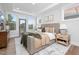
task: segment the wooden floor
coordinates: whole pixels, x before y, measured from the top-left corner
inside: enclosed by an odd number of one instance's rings
[[[71,46],[67,52],[66,55],[79,55],[79,46],[71,45]]]
[[[8,44],[7,48],[4,48],[0,49],[0,55],[15,55],[16,53],[15,44],[15,40],[14,39],[10,39],[8,42]]]

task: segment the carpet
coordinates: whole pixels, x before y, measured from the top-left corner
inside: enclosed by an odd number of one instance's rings
[[[67,55],[79,55],[79,46],[73,45],[72,44],[66,54]]]
[[[53,44],[46,48],[34,54],[35,55],[64,55],[67,51],[70,46],[66,46],[56,43]]]
[[[13,39],[9,39],[8,42],[7,48],[4,48],[0,49],[0,55],[16,55],[16,51],[15,44],[15,39],[11,38]]]
[[[69,49],[70,45],[69,46],[65,46],[60,44],[55,43],[51,45],[44,49],[43,49],[33,55],[64,55],[67,51]],[[29,53],[27,51],[23,46],[23,45],[20,44],[21,38],[15,38],[15,42],[16,50],[16,55],[29,55]]]

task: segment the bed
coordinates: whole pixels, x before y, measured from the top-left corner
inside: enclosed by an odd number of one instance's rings
[[[28,37],[27,38],[24,42],[27,42],[24,44],[27,44],[23,46],[27,49],[27,52],[28,50],[29,54],[33,54],[41,50],[54,43],[55,43],[55,34],[59,32],[59,25],[60,27],[59,23],[56,23],[52,24],[43,24],[41,25],[41,29],[45,30],[43,31],[45,32],[34,31],[36,32],[30,32],[34,34],[32,35],[28,35],[24,37]],[[37,35],[38,33],[39,37],[40,37],[42,38],[37,38],[37,37],[33,35]],[[26,35],[26,34],[25,33],[25,35]]]

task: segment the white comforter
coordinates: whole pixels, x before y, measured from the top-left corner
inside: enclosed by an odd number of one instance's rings
[[[50,39],[51,40],[55,39],[55,33],[50,33],[46,32],[43,34],[47,34]]]

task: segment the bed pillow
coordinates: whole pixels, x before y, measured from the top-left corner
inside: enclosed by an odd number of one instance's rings
[[[51,31],[49,29],[49,27],[45,27],[45,31],[47,32]]]
[[[50,33],[54,33],[54,28],[52,27],[45,27],[45,31]]]
[[[44,34],[47,34],[50,39],[50,40],[55,39],[55,33],[49,33],[45,32]]]

